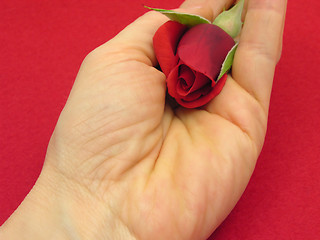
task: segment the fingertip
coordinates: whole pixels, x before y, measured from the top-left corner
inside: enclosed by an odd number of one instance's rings
[[[181,4],[180,9],[183,9],[190,13],[196,14],[206,18],[207,19],[212,22],[224,9],[229,9],[230,7],[234,2],[234,0],[201,0],[203,1],[195,0],[186,0],[185,2]]]

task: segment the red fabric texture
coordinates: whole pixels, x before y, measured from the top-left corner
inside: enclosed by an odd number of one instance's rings
[[[141,5],[170,9],[176,7],[182,2],[177,0],[113,1],[108,0],[32,1],[5,0],[0,2],[0,155],[0,225],[4,222],[18,206],[34,184],[40,172],[46,151],[46,147],[60,113],[64,105],[82,60],[88,52],[108,40],[135,19],[146,11]],[[294,239],[312,240],[320,238],[320,186],[320,143],[319,124],[320,120],[319,69],[320,56],[319,50],[320,34],[318,30],[320,2],[316,0],[305,1],[304,0],[289,1],[288,6],[282,58],[277,66],[271,99],[268,129],[265,144],[250,182],[241,199],[227,218],[209,239],[247,240]]]
[[[200,107],[206,104],[221,92],[227,78],[226,74],[219,82],[217,80],[224,60],[229,52],[235,44],[234,40],[224,31],[220,28],[211,24],[200,24],[189,29],[179,23],[172,21],[168,21],[157,30],[153,39],[153,44],[158,62],[162,70],[167,77],[167,83],[168,93],[182,106],[188,108],[195,108]]]

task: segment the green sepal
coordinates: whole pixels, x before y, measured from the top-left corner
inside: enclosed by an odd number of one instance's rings
[[[180,23],[189,27],[192,27],[196,25],[204,23],[209,24],[211,24],[211,22],[205,18],[204,18],[201,16],[193,14],[182,13],[173,11],[174,10],[169,10],[154,8],[149,7],[145,6],[145,8],[159,12],[165,15],[170,19],[173,21],[179,22]]]
[[[220,73],[216,81],[217,83],[219,79],[228,71],[229,71],[233,63],[235,53],[238,46],[238,42],[236,42],[236,43],[228,53],[223,63],[221,68]]]
[[[241,20],[242,13],[244,4],[244,0],[239,0],[232,8],[219,14],[215,19],[212,24],[216,25],[222,29],[227,33],[233,38],[235,38],[240,32],[243,24]]]

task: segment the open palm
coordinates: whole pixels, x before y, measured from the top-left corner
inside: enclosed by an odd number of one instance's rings
[[[266,130],[268,107],[275,65],[280,57],[285,1],[259,1],[251,0],[249,4],[231,75],[221,93],[207,105],[200,109],[172,108],[166,101],[165,75],[153,67],[157,65],[152,46],[152,37],[159,26],[167,20],[164,16],[153,12],[145,15],[129,26],[112,40],[96,49],[86,58],[80,70],[67,103],[62,113],[49,145],[44,171],[52,175],[72,207],[67,210],[74,228],[89,239],[193,239],[206,239],[232,209],[246,187],[263,144]],[[210,18],[233,1],[220,1],[206,3],[212,8],[206,8],[205,17]],[[82,222],[86,222],[87,228],[82,227]]]

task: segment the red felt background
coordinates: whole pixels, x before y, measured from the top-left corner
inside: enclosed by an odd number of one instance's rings
[[[34,184],[41,170],[48,141],[71,88],[81,62],[88,52],[109,39],[140,15],[147,11],[141,6],[144,5],[166,8],[174,8],[180,4],[181,0],[123,0],[119,1],[103,0],[71,0],[67,1],[57,0],[44,1],[40,0],[1,0],[0,5],[0,164],[0,225],[4,222],[20,203]],[[244,239],[248,240],[275,239],[320,239],[320,97],[319,93],[320,79],[319,64],[320,38],[319,28],[320,20],[320,1],[289,0],[287,14],[282,58],[277,68],[271,100],[268,130],[264,147],[251,180],[243,196],[229,216],[213,235],[211,239]]]

